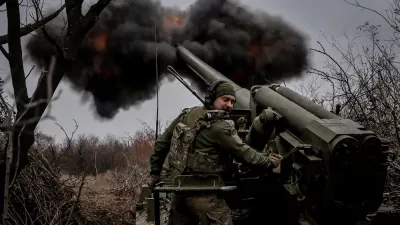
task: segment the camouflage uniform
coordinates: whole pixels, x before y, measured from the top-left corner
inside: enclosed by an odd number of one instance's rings
[[[242,142],[235,129],[226,120],[219,118],[211,120],[203,120],[208,111],[205,107],[194,107],[184,110],[179,117],[175,119],[155,143],[155,150],[151,157],[151,175],[160,175],[164,162],[168,155],[169,165],[172,173],[196,175],[200,177],[207,177],[208,174],[216,174],[223,178],[231,176],[232,157],[239,161],[268,170],[272,170],[272,164],[269,158],[254,150],[249,146]],[[193,195],[183,194],[173,195],[169,224],[177,225],[197,223],[189,221],[200,221],[201,224],[217,224],[232,225],[232,220],[230,214],[230,210],[224,199],[216,194],[199,194]],[[170,151],[170,147],[174,145],[174,132],[180,129],[184,129],[183,124],[192,128],[200,125],[202,127],[195,136],[190,155],[174,154]],[[184,171],[175,171],[180,168],[184,168]],[[187,161],[186,165],[181,164]]]

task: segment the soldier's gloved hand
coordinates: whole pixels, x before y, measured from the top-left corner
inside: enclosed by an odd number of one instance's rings
[[[149,184],[149,188],[151,192],[153,192],[155,187],[157,184],[158,183],[160,182],[160,176],[158,175],[151,175],[151,179]]]

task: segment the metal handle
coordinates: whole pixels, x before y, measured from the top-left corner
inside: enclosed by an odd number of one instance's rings
[[[208,187],[201,187],[197,188],[193,187],[175,187],[167,186],[165,187],[156,187],[154,188],[154,192],[228,192],[233,191],[237,189],[237,186],[225,186],[216,188]]]

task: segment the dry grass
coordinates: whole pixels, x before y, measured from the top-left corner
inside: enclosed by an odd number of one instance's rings
[[[81,136],[74,139],[68,136],[64,143],[57,143],[49,136],[37,133],[35,143],[30,152],[30,163],[21,173],[10,189],[9,211],[7,224],[123,224],[135,224],[135,205],[141,185],[147,182],[149,157],[152,151],[154,140],[154,133],[149,127],[145,127],[135,134],[124,138],[109,136],[103,139],[92,136]]]
[[[81,213],[81,207],[79,198],[70,186],[76,184],[76,180],[68,180],[68,182],[61,182],[58,171],[45,159],[41,153],[34,150],[29,154],[31,162],[21,173],[19,177],[15,181],[11,187],[9,193],[8,224],[85,224],[86,220]]]
[[[138,197],[139,187],[147,181],[146,171],[136,166],[131,167],[121,171],[110,171],[94,176],[87,176],[82,190],[81,197],[82,214],[86,219],[95,224],[130,224],[135,224],[135,205]],[[63,179],[76,179],[76,177],[67,175],[63,175]],[[77,193],[79,188],[74,188]]]

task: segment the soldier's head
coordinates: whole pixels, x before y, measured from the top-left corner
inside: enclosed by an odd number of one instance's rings
[[[230,112],[236,99],[235,96],[235,91],[233,86],[229,83],[225,81],[221,80],[216,80],[218,81],[213,82],[208,89],[207,88],[205,102],[207,107],[213,109],[224,110]]]

